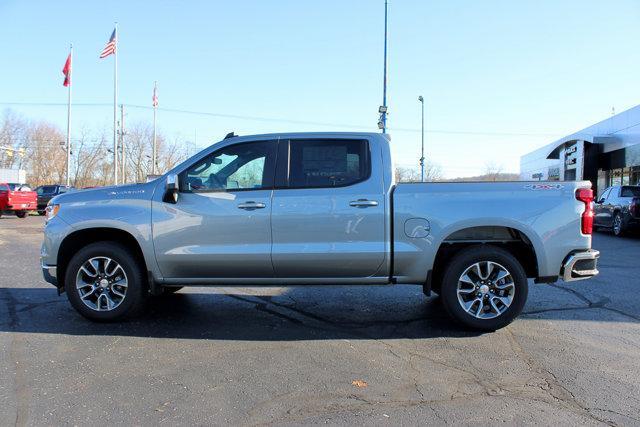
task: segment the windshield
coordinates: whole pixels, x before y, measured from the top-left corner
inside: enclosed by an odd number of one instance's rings
[[[56,190],[56,186],[41,186],[36,189],[37,194],[39,195],[43,195],[54,194]]]
[[[640,186],[626,186],[621,188],[621,197],[640,197]]]

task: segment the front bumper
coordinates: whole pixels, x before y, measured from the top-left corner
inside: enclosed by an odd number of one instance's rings
[[[41,265],[43,277],[45,281],[57,287],[58,286],[57,273],[57,266],[53,265],[49,265],[42,263]]]
[[[600,255],[599,251],[591,249],[586,251],[574,252],[569,255],[564,262],[561,272],[562,279],[566,282],[588,279],[598,274],[597,265],[597,261]]]

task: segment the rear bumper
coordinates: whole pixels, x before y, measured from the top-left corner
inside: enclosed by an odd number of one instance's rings
[[[599,257],[599,251],[591,249],[584,251],[574,252],[569,255],[564,262],[561,272],[561,276],[564,282],[588,279],[598,274],[597,265],[597,261]]]
[[[57,266],[53,265],[49,265],[42,263],[41,265],[43,277],[45,281],[57,287],[58,283],[57,276]]]

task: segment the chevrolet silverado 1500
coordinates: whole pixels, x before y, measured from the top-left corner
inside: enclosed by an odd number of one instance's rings
[[[528,278],[540,282],[571,281],[596,276],[598,252],[591,249],[592,193],[590,182],[416,183],[395,183],[389,141],[385,135],[369,133],[291,133],[240,137],[230,136],[197,154],[152,182],[72,192],[57,196],[49,203],[41,257],[44,278],[66,293],[71,304],[84,316],[95,321],[115,321],[138,312],[147,296],[171,292],[188,285],[377,285],[414,284],[422,286],[425,293],[437,292],[447,312],[462,325],[481,330],[494,330],[508,324],[521,312],[528,295]]]

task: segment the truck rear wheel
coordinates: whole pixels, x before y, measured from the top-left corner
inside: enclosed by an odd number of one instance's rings
[[[442,281],[441,296],[443,304],[449,315],[462,325],[476,330],[493,331],[511,323],[522,311],[528,295],[528,287],[526,275],[520,263],[508,252],[498,247],[487,245],[479,245],[464,249],[455,256],[447,267]]]
[[[86,246],[75,254],[66,268],[65,281],[65,290],[72,306],[83,316],[93,321],[103,322],[118,321],[136,314],[143,306],[146,296],[146,290],[143,271],[136,257],[125,247],[115,242],[98,242]]]
[[[25,211],[16,211],[16,213],[15,213],[18,218],[25,218],[27,216],[27,212]]]

